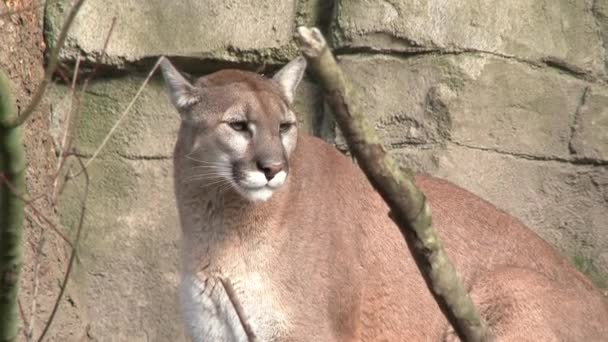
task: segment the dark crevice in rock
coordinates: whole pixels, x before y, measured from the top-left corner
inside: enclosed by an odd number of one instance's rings
[[[224,69],[237,69],[250,71],[254,71],[262,73],[270,73],[279,69],[280,64],[267,64],[263,65],[256,63],[251,63],[235,61],[220,61],[215,59],[211,59],[196,57],[170,56],[166,56],[179,69],[186,72],[199,75],[208,74]],[[158,57],[156,56],[142,59],[133,65],[138,71],[150,70],[155,63]]]
[[[585,81],[595,83],[603,84],[606,82],[590,72],[584,70],[558,59],[552,57],[548,57],[538,61],[531,60],[496,52],[475,49],[423,47],[405,47],[399,50],[368,47],[357,47],[349,46],[337,48],[334,52],[336,56],[354,55],[374,57],[375,56],[390,56],[400,58],[411,58],[423,56],[462,55],[473,55],[490,56],[513,61],[524,64],[534,68],[540,68],[547,67],[560,73]]]
[[[316,10],[318,18],[316,25],[321,31],[325,37],[329,37],[330,28],[335,18],[335,14],[336,0],[327,0],[325,1],[318,1],[316,5]]]
[[[298,1],[296,5],[296,26],[314,26],[320,29],[325,36],[328,35],[330,26],[331,26],[335,16],[334,10],[336,5],[336,0],[310,0],[306,1]]]
[[[174,56],[166,55],[180,70],[199,75],[208,74],[225,69],[237,69],[251,71],[266,74],[272,74],[297,54],[295,47],[287,48],[288,52],[282,53],[280,49],[268,49],[259,51],[249,50],[240,50],[233,47],[228,47],[224,50],[216,53],[207,53],[190,56]],[[104,58],[95,58],[87,57],[81,60],[79,72],[79,80],[87,79],[95,69],[94,80],[101,77],[114,78],[136,73],[148,74],[160,56],[154,55],[131,61],[124,61],[108,60]],[[76,56],[64,56],[61,64],[62,74],[72,76],[76,62]],[[56,77],[61,83],[62,77]]]
[[[506,151],[494,148],[482,147],[478,146],[474,146],[454,141],[449,142],[457,146],[470,149],[499,154],[532,161],[547,161],[560,162],[578,166],[608,166],[608,161],[581,157],[582,158],[574,157],[569,159],[553,156],[542,156]]]
[[[118,151],[117,155],[124,159],[131,160],[138,160],[151,161],[164,160],[168,160],[174,158],[170,155],[148,155],[130,154],[119,152]]]
[[[574,77],[581,78],[589,81],[593,81],[594,76],[580,68],[575,66],[560,59],[553,57],[547,57],[540,60],[545,64],[545,65],[559,70]]]
[[[148,161],[156,161],[169,160],[173,158],[171,155],[159,155],[161,154],[155,155],[156,154],[147,155],[133,154],[121,152],[110,152],[106,155],[113,156],[111,155],[117,156],[123,159],[135,161],[139,160]],[[92,157],[93,153],[83,152],[78,151],[73,153],[74,155],[84,159],[88,159]],[[103,157],[100,155],[96,159],[100,159],[106,158],[105,154]]]
[[[414,148],[422,150],[430,150],[444,145],[440,142],[433,142],[429,143],[428,141],[408,140],[409,141],[397,142],[392,143],[387,146],[388,150],[408,148]]]
[[[450,55],[462,53],[462,51],[424,47],[423,48],[413,47],[405,47],[399,50],[377,48],[362,46],[344,46],[334,50],[334,53],[338,58],[343,55],[379,56],[383,55],[386,56],[390,56],[402,58],[409,58],[424,55]]]
[[[574,136],[580,122],[580,115],[581,111],[587,100],[588,94],[591,87],[584,87],[579,103],[574,113],[573,123],[571,126],[571,130],[570,134],[568,147],[570,153],[574,156],[576,156],[577,152],[573,144]]]
[[[337,2],[339,0],[312,0],[310,1],[298,1],[298,14],[296,21],[296,26],[304,25],[317,27],[328,40],[331,47],[331,27],[335,19]],[[309,101],[313,101],[314,115],[312,119],[312,134],[325,140],[331,142],[335,141],[335,135],[336,124],[332,112],[324,105],[324,99],[323,90],[318,86],[318,82],[312,75],[308,74],[308,76],[316,85],[314,89],[314,93]]]

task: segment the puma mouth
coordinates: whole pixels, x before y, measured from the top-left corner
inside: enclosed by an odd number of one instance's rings
[[[234,177],[235,188],[242,196],[252,201],[265,201],[269,199],[275,191],[284,185],[287,175],[286,171],[281,171],[269,180],[266,177],[262,172],[256,171],[249,171],[241,173],[241,177]]]

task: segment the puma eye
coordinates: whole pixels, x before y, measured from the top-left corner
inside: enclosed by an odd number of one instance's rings
[[[236,131],[240,132],[244,132],[248,131],[248,126],[246,121],[234,121],[236,122],[232,122],[228,123],[231,128]]]
[[[289,131],[294,125],[293,123],[282,123],[279,125],[279,129],[281,133],[285,133]]]

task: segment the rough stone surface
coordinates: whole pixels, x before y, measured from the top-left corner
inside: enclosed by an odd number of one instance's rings
[[[87,204],[87,214],[80,245],[79,262],[73,281],[82,293],[82,303],[89,317],[95,317],[89,323],[88,337],[95,341],[185,341],[177,304],[178,264],[177,244],[179,237],[179,227],[172,189],[172,169],[170,160],[129,160],[115,155],[95,160],[88,169],[92,181]],[[65,213],[74,213],[80,211],[83,185],[82,177],[77,183],[69,183],[62,199],[61,211]],[[71,222],[78,215],[67,215],[64,224],[74,228],[76,222]]]
[[[283,1],[262,0],[258,1],[235,0],[227,1],[216,0],[167,2],[163,0],[124,0],[120,1],[91,0],[84,3],[69,34],[68,47],[60,56],[65,60],[74,60],[80,52],[86,57],[92,58],[101,54],[106,34],[111,26],[112,20],[116,17],[116,23],[113,34],[106,51],[107,55],[104,62],[108,64],[121,65],[148,57],[163,55],[189,57],[204,57],[230,61],[242,61],[247,53],[252,60],[261,63],[283,60],[295,55],[295,48],[292,42],[296,10],[295,0]],[[62,0],[49,3],[47,7],[46,36],[48,42],[53,42],[60,29],[70,1]]]
[[[350,77],[357,91],[354,99],[363,112],[369,113],[385,143],[393,147],[408,145],[424,145],[440,143],[448,138],[453,142],[474,147],[497,150],[545,158],[570,158],[569,144],[576,111],[585,88],[581,81],[550,71],[537,69],[521,63],[515,63],[508,59],[467,54],[442,56],[430,54],[426,56],[408,58],[343,56],[341,65]]]
[[[569,144],[576,112],[584,92],[585,85],[576,79],[543,69],[531,68],[527,65],[509,60],[483,57],[455,58],[464,75],[462,90],[446,104],[452,118],[452,141],[465,145],[545,158],[570,158]]]
[[[340,65],[351,81],[355,90],[353,100],[358,105],[358,109],[366,114],[373,120],[378,133],[383,139],[384,143],[393,147],[397,147],[409,144],[420,145],[439,143],[449,134],[450,118],[447,112],[443,108],[441,101],[437,99],[439,93],[451,93],[452,73],[457,72],[452,64],[443,58],[432,56],[428,59],[418,58],[406,59],[380,56],[374,57],[342,56],[340,60]]]
[[[456,49],[475,50],[538,61],[548,61],[575,70],[604,74],[604,50],[593,13],[593,0],[572,1],[568,0],[508,1],[475,0],[463,2],[435,0],[411,1],[385,0],[337,0],[337,19],[334,23],[332,32],[336,47],[362,47],[383,50],[406,51],[425,49]]]
[[[603,162],[608,162],[608,90],[604,87],[591,87],[585,95],[580,108],[577,114],[576,123],[574,127],[574,134],[571,146],[572,150],[579,156],[583,158]]]
[[[157,158],[169,158],[172,154],[173,146],[179,123],[179,116],[169,101],[161,81],[158,77],[149,83],[115,131],[103,150],[102,155],[110,153],[118,153],[128,158],[143,157],[152,159]],[[144,81],[142,77],[134,76],[110,79],[101,79],[93,81],[81,102],[80,112],[77,117],[74,139],[75,145],[83,155],[92,155],[124,112]],[[71,99],[68,86],[56,85],[52,92],[56,100],[51,105],[51,119],[56,129],[53,134],[55,141],[59,141],[63,135],[64,122],[70,107]]]

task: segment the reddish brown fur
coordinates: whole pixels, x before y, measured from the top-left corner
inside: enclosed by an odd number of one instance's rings
[[[269,287],[267,295],[277,301],[289,321],[286,329],[271,330],[277,340],[298,341],[436,341],[454,338],[448,324],[424,283],[397,228],[387,216],[388,208],[355,165],[331,146],[314,137],[300,136],[295,152],[289,157],[290,171],[286,184],[265,203],[249,203],[230,191],[222,195],[204,193],[190,184],[180,183],[193,163],[185,157],[200,130],[182,128],[175,154],[176,190],[184,236],[184,270],[198,275],[203,279],[209,275],[218,274],[232,279],[243,303],[245,313],[254,311],[266,298],[249,298],[250,288],[243,275],[252,271],[261,274]],[[500,341],[599,341],[608,339],[608,305],[600,293],[557,252],[517,220],[478,197],[446,181],[427,176],[419,176],[416,181],[431,202],[434,224],[456,268]],[[284,98],[276,84],[257,75],[234,71],[225,71],[199,80],[195,85],[206,88],[221,87],[230,95],[213,101],[235,101],[242,89],[255,90],[259,99],[244,98],[240,101],[260,101],[271,94]],[[261,333],[269,328],[253,324],[252,329]],[[216,221],[221,223],[221,231],[212,231]],[[273,117],[280,114],[270,110],[266,115]]]

